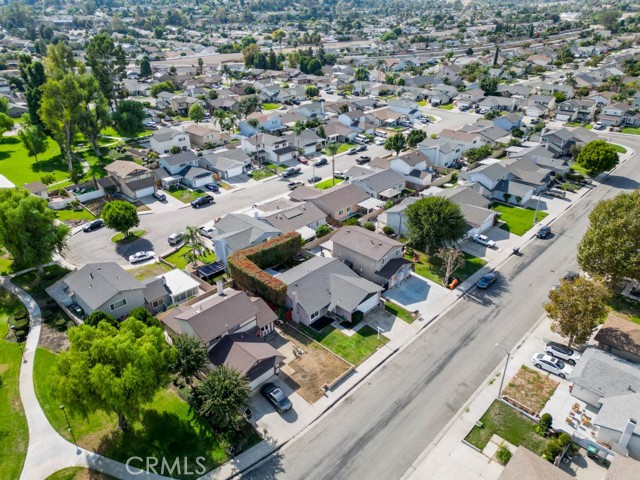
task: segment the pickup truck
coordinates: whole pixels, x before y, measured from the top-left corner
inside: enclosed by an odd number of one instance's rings
[[[288,188],[291,190],[293,190],[299,186],[303,185],[303,182],[297,181],[293,181],[288,183]]]

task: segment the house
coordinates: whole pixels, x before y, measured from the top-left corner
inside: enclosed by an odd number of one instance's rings
[[[318,135],[313,129],[306,129],[298,134],[294,132],[288,132],[283,136],[288,139],[289,144],[294,146],[298,149],[301,149],[303,155],[312,155],[321,150],[326,143],[326,140]]]
[[[255,112],[251,114],[244,120],[239,123],[240,134],[246,137],[250,137],[260,132],[265,132],[271,134],[278,134],[286,129],[282,121],[282,117],[277,114],[266,114],[259,112]],[[252,125],[255,121],[256,125]]]
[[[121,193],[134,200],[154,194],[156,182],[152,171],[145,166],[139,165],[132,161],[121,160],[117,160],[103,167],[109,175]]]
[[[144,295],[146,306],[153,314],[166,310],[169,306],[180,304],[201,293],[199,282],[193,278],[187,273],[177,268],[156,277],[153,277],[143,282],[145,284]]]
[[[241,372],[249,379],[251,388],[255,388],[279,372],[279,367],[284,358],[278,351],[262,339],[274,330],[274,322],[278,318],[261,298],[251,297],[245,292],[227,289],[220,294],[180,305],[170,311],[161,319],[170,334],[185,334],[197,337],[206,345],[210,362],[215,366],[224,364]]]
[[[66,308],[74,304],[79,305],[87,316],[96,311],[100,311],[116,318],[126,317],[132,310],[138,307],[144,307],[146,302],[144,295],[145,285],[113,261],[103,263],[90,263],[69,274],[48,288],[47,292],[57,303]]]
[[[324,127],[326,138],[326,143],[343,143],[353,141],[358,134],[358,131],[344,125],[337,120],[332,120],[327,123]]]
[[[374,308],[379,304],[382,287],[359,276],[345,264],[336,258],[320,256],[316,256],[278,275],[278,279],[287,285],[287,292],[286,305],[291,311],[292,320],[307,326],[327,315],[333,315],[350,320],[354,312],[359,311],[365,314]]]
[[[463,153],[472,148],[478,148],[486,143],[478,133],[474,132],[467,132],[460,130],[444,129],[440,132],[439,139],[441,139],[460,146],[461,153]]]
[[[540,144],[556,156],[568,156],[571,152],[571,147],[575,145],[584,145],[589,142],[598,138],[597,135],[581,127],[571,130],[565,128],[555,129],[543,129],[540,136]]]
[[[181,171],[190,166],[198,166],[199,159],[195,152],[188,150],[190,151],[184,151],[177,154],[172,154],[165,156],[161,156],[158,160],[159,166],[163,168],[171,175],[176,175]]]
[[[213,152],[204,153],[202,157],[199,157],[199,166],[210,170],[222,178],[226,179],[241,175],[245,172],[246,168],[251,164],[251,158],[240,148],[234,149],[224,149]]]
[[[213,183],[214,180],[211,172],[203,168],[196,166],[190,166],[180,171],[177,176],[182,184],[191,189],[198,189],[204,187],[205,185]]]
[[[393,111],[411,118],[421,115],[418,104],[414,101],[411,101],[399,99],[393,99],[389,101],[389,108]]]
[[[466,236],[471,238],[475,235],[483,234],[498,223],[499,217],[498,213],[494,210],[490,209],[491,202],[480,194],[470,187],[460,187],[456,188],[446,188],[437,190],[435,195],[447,198],[459,206],[465,219],[467,227]]]
[[[194,123],[185,128],[185,132],[189,137],[191,145],[204,148],[209,145],[216,145],[228,143],[228,142],[221,138],[220,133],[219,133],[207,126]]]
[[[522,123],[522,119],[523,117],[522,113],[514,112],[509,113],[509,114],[498,117],[492,121],[494,125],[509,132],[514,128],[520,128]]]
[[[251,155],[258,161],[263,162],[267,161],[273,163],[280,164],[294,159],[294,154],[298,152],[295,147],[289,144],[288,139],[283,137],[276,137],[272,135],[264,133],[258,133],[250,137],[243,137],[241,141],[242,147],[246,153]]]
[[[534,95],[525,99],[520,102],[520,107],[528,117],[538,118],[549,115],[550,112],[556,109],[556,100],[554,96],[538,95]]]
[[[303,104],[294,110],[308,119],[324,119],[324,102],[314,101],[309,103]]]
[[[386,201],[398,198],[402,193],[405,183],[404,177],[390,168],[364,176],[354,179],[350,178],[350,183],[361,189],[371,197]]]
[[[450,167],[456,165],[462,157],[463,150],[463,146],[454,140],[442,138],[434,139],[428,137],[418,144],[418,150],[432,165],[440,167]],[[418,160],[414,157],[413,162]],[[390,162],[393,164],[393,160]]]
[[[189,134],[172,128],[163,128],[154,132],[150,139],[150,145],[151,149],[161,154],[169,153],[173,147],[177,147],[184,151],[191,149],[191,143]]]
[[[602,113],[598,115],[598,119],[604,126],[620,126],[624,123],[636,123],[633,119],[633,113],[630,112],[631,108],[628,104],[619,102],[608,105],[602,108]],[[631,122],[627,122],[628,119],[632,119]]]
[[[521,183],[535,187],[535,192],[539,194],[546,189],[553,179],[554,175],[553,171],[543,167],[528,158],[509,158],[500,164],[510,174]]]
[[[535,188],[520,181],[500,164],[496,163],[481,166],[467,173],[467,180],[468,182],[477,184],[477,190],[485,197],[502,201],[518,205],[523,205],[532,198],[535,192]]]
[[[227,215],[215,223],[214,230],[210,235],[213,242],[217,260],[227,266],[227,259],[230,254],[248,247],[262,243],[270,238],[278,236],[283,232],[249,215],[232,213]]]
[[[511,98],[494,96],[488,96],[480,102],[478,106],[481,108],[485,108],[490,110],[503,111],[515,111],[517,104],[515,98]]]
[[[563,175],[570,171],[570,163],[565,159],[560,159],[554,158],[554,154],[540,145],[529,147],[509,147],[507,150],[507,154],[508,158],[525,158],[533,162],[539,166],[551,170],[557,174],[555,175]],[[512,152],[508,150],[512,148]]]
[[[359,226],[343,226],[331,237],[332,245],[332,256],[339,259],[361,276],[387,289],[392,288],[411,275],[412,268],[412,262],[403,257],[403,244],[384,235],[371,231]]]
[[[519,446],[500,474],[497,480],[571,480],[573,477],[565,472],[561,469],[543,458],[537,454],[532,452],[524,446]]]
[[[356,214],[361,209],[360,204],[370,199],[369,195],[355,185],[349,184],[342,184],[335,187],[328,189],[316,196],[308,199],[328,216],[338,221],[342,221]],[[292,193],[296,193],[297,188]],[[378,202],[380,205],[384,202]],[[294,196],[290,195],[291,199]]]
[[[23,188],[27,189],[31,194],[38,196],[45,199],[49,198],[47,186],[41,182],[37,181],[34,182],[23,184]]]
[[[176,95],[171,98],[170,103],[170,107],[172,112],[179,115],[184,116],[188,116],[190,107],[194,105],[194,104],[205,103],[194,97],[184,96],[180,96]]]
[[[614,92],[610,92],[605,91],[606,92],[598,92],[593,94],[586,97],[587,99],[595,101],[598,107],[603,107],[613,103],[613,97],[617,96]]]
[[[402,236],[408,232],[406,216],[405,212],[407,207],[420,199],[417,197],[407,197],[397,204],[381,213],[378,217],[378,227],[382,228],[386,226],[393,228],[395,234]]]
[[[284,233],[295,231],[299,233],[305,241],[315,237],[315,230],[321,225],[326,225],[326,214],[311,202],[303,201],[294,201],[287,199],[278,199],[278,200],[257,206],[261,213],[260,219],[273,227]]]
[[[600,328],[594,339],[598,344],[598,348],[624,359],[636,363],[640,363],[640,325],[615,315],[610,315]]]
[[[593,120],[595,115],[595,111],[597,106],[595,100],[583,99],[570,99],[558,104],[556,114],[556,120],[566,122],[571,122],[580,121],[589,122]]]

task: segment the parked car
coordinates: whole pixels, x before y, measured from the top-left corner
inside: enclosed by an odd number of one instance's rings
[[[461,105],[458,107],[461,112],[467,111],[470,107],[467,105]]]
[[[345,179],[347,178],[346,173],[347,172],[341,171],[336,171],[334,175],[334,178],[339,179]]]
[[[357,149],[355,148],[350,148],[347,152],[348,155],[354,155],[358,153]]]
[[[357,152],[361,152],[366,151],[368,147],[366,147],[368,146],[363,144],[358,147],[357,148]]]
[[[184,237],[184,232],[180,231],[179,232],[175,232],[169,235],[168,240],[169,245],[174,246],[179,244],[183,241]]]
[[[361,156],[356,159],[356,163],[360,164],[364,164],[370,162],[371,160],[372,159],[368,156]]]
[[[532,125],[536,125],[540,123],[542,121],[539,119],[535,118],[530,121],[530,122]]]
[[[385,139],[379,138],[377,139],[376,139],[374,143],[376,144],[374,145],[384,145],[385,143]]]
[[[542,353],[536,353],[532,359],[532,362],[534,366],[545,371],[555,374],[564,379],[569,375],[570,371],[564,362],[548,354]]]
[[[283,171],[282,176],[282,177],[287,178],[298,174],[302,171],[300,167],[290,167]]]
[[[283,413],[289,411],[292,407],[292,403],[280,388],[274,384],[269,382],[263,385],[260,390],[261,394],[275,407],[278,412]]]
[[[204,195],[204,196],[197,198],[191,202],[191,206],[196,209],[205,206],[212,204],[214,201],[213,197],[212,197],[208,195]]]
[[[321,177],[319,176],[312,176],[308,178],[308,183],[316,183],[321,181]]]
[[[581,358],[581,354],[573,349],[566,346],[562,344],[555,342],[548,342],[545,347],[545,352],[549,354],[558,359],[565,361],[572,366],[576,364],[579,359]]]
[[[206,184],[205,187],[206,188],[211,191],[214,192],[219,192],[219,187],[217,184],[213,183],[211,184]]]
[[[128,258],[129,262],[133,264],[148,260],[154,258],[155,254],[153,251],[143,251],[135,253]]]
[[[489,239],[487,236],[483,235],[474,235],[473,237],[473,241],[477,243],[488,247],[492,249],[496,247],[496,245],[495,241]]]
[[[299,186],[303,186],[303,182],[297,181],[293,181],[288,183],[288,188],[291,190],[293,190]]]
[[[558,189],[547,189],[545,193],[553,197],[562,199],[566,198],[566,191]]]
[[[163,202],[167,200],[166,194],[160,190],[156,190],[153,194],[153,197],[157,199],[158,200]]]
[[[300,163],[304,164],[308,164],[308,159],[305,157],[301,155],[297,157],[297,159]]]
[[[102,228],[104,225],[104,221],[101,219],[97,219],[86,223],[83,227],[83,231],[85,232],[89,232]]]
[[[485,274],[476,284],[477,287],[481,289],[487,289],[497,281],[497,276],[493,273],[488,273],[490,274]]]
[[[594,122],[593,129],[598,130],[603,130],[605,127],[601,121]]]
[[[82,307],[75,303],[72,303],[68,308],[74,315],[81,319],[85,317],[85,313]]]
[[[538,238],[543,239],[547,237],[551,234],[551,228],[548,226],[543,226],[537,231],[536,236]]]
[[[321,157],[321,158],[317,160],[314,164],[315,166],[320,167],[318,166],[323,166],[328,164],[328,159],[325,157]]]

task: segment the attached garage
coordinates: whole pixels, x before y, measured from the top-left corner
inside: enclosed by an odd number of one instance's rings
[[[357,310],[362,312],[365,314],[372,310],[374,308],[379,304],[379,296],[380,296],[379,292],[377,292],[363,302],[358,306]]]

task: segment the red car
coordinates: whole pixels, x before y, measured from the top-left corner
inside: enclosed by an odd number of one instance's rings
[[[302,156],[298,156],[297,159],[300,163],[304,164],[308,164],[308,159],[306,157]]]

